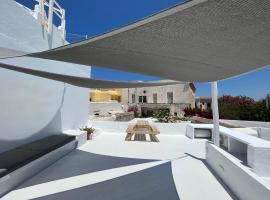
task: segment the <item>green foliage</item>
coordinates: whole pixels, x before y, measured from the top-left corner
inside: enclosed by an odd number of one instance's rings
[[[159,122],[166,123],[174,123],[178,121],[179,120],[183,121],[187,121],[187,119],[185,118],[180,118],[177,116],[170,115],[170,111],[167,109],[158,109],[160,110],[156,110],[153,115],[154,118],[158,119]]]
[[[256,101],[253,99],[249,97],[243,96],[232,96],[226,95],[228,96],[223,96],[219,98],[219,111],[220,119],[242,120],[253,121],[270,121],[270,110],[267,109],[265,100]],[[205,118],[212,119],[212,112],[211,108],[210,110],[203,111],[197,108],[185,108],[184,111],[185,112],[185,116],[194,116],[196,115]]]
[[[219,99],[219,110],[223,117],[223,118],[228,119],[238,120],[259,121],[270,121],[270,112],[266,107],[265,100],[261,100],[256,102],[254,99],[248,97],[240,96],[233,97],[231,96],[224,96],[220,98]]]
[[[80,128],[80,130],[85,131],[88,133],[86,134],[91,134],[96,130],[92,127],[88,127],[86,126],[82,128]]]
[[[162,118],[167,117],[171,114],[170,113],[168,109],[159,109],[155,110],[155,111],[153,115],[155,118]]]
[[[214,118],[212,116],[212,110],[201,110],[197,108],[193,108],[187,107],[184,109],[184,114],[185,112],[184,116],[187,117],[189,117],[197,115],[197,116],[209,119],[210,119]],[[224,116],[220,115],[220,119],[223,119],[223,117]]]

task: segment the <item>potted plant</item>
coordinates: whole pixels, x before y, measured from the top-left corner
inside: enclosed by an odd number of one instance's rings
[[[92,133],[96,130],[92,127],[88,127],[86,126],[82,128],[79,130],[86,131],[87,135],[87,140],[91,140],[92,138]]]

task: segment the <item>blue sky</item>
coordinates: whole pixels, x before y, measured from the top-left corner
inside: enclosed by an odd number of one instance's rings
[[[72,34],[87,35],[90,37],[106,32],[150,15],[161,10],[180,3],[184,0],[135,0],[137,1],[122,0],[56,0],[62,7],[66,9],[67,31],[68,41],[73,42],[78,41],[83,39],[83,36],[79,37],[70,35]],[[267,93],[270,93],[270,67],[258,71],[232,79],[219,82],[219,95],[227,94],[234,95],[245,95],[256,99],[260,99],[265,97]],[[152,80],[157,80],[158,78],[123,72],[101,68],[93,67],[92,72],[92,77],[100,79],[121,80],[125,81],[136,80],[143,80],[147,81]],[[196,83],[197,91],[197,96],[210,96],[210,84],[206,83],[202,84],[200,83]],[[16,0],[28,6],[33,6],[35,1],[33,0]]]

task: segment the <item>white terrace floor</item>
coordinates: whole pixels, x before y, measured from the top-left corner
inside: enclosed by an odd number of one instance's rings
[[[212,200],[235,199],[233,196],[207,166],[204,161],[206,140],[191,140],[184,136],[159,135],[160,143],[124,141],[125,134],[102,133],[93,140],[88,142],[27,181],[13,191],[6,195],[3,199],[39,199],[43,200],[60,199],[71,200],[75,199],[108,200],[162,200],[167,199],[172,200],[176,199],[193,200],[203,199]]]

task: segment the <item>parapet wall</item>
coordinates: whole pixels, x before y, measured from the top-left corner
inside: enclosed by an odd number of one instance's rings
[[[124,122],[104,121],[91,121],[89,124],[89,126],[94,126],[92,127],[97,128],[105,132],[109,132],[122,134],[126,134],[126,130],[130,122]],[[186,133],[186,131],[187,123],[155,123],[156,126],[160,132],[160,134],[175,135],[185,135]]]
[[[215,172],[224,182],[232,191],[239,199],[248,200],[253,200],[257,199],[264,200],[269,200],[270,194],[270,187],[263,182],[262,179],[245,167],[231,155],[220,148],[217,147],[212,144],[208,143],[207,148],[206,161]]]

